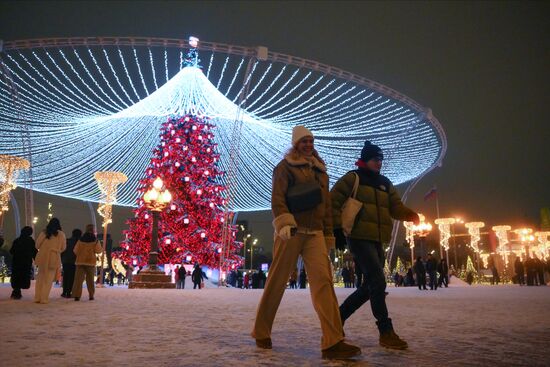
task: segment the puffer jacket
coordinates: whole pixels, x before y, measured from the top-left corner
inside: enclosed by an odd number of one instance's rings
[[[271,200],[273,217],[274,217],[273,225],[277,233],[286,225],[297,227],[299,231],[323,231],[328,248],[333,247],[334,239],[333,235],[332,216],[330,194],[328,188],[329,181],[325,165],[321,162],[314,158],[311,162],[302,157],[296,159],[287,154],[284,159],[274,168],[273,175],[272,196]],[[297,213],[290,213],[287,203],[286,196],[288,189],[293,185],[314,181],[317,181],[321,187],[322,197],[322,202],[314,208],[310,210]]]
[[[393,225],[392,218],[398,220],[412,220],[415,216],[415,212],[405,206],[402,202],[399,195],[390,180],[383,175],[362,169],[349,172],[337,181],[331,191],[333,222],[335,228],[341,228],[341,219],[342,207],[351,194],[355,180],[355,172],[360,178],[356,199],[362,202],[363,206],[356,217],[354,226],[349,238],[363,240],[368,240],[386,244],[391,240],[391,234]]]
[[[100,243],[93,234],[85,233],[77,242],[74,248],[74,252],[76,257],[75,265],[96,266],[96,258],[95,253],[102,253],[102,247]]]

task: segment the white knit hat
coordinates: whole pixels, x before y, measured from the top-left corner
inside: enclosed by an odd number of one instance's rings
[[[292,144],[293,146],[297,144],[303,137],[309,136],[313,137],[313,135],[311,131],[305,127],[301,125],[300,125],[293,127],[292,136]]]

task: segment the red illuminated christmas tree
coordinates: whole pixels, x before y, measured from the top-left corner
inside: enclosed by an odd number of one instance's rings
[[[142,198],[145,191],[150,188],[155,178],[160,177],[172,195],[172,201],[165,210],[160,213],[159,222],[159,264],[198,263],[212,267],[218,267],[222,249],[222,233],[224,225],[225,186],[220,182],[224,172],[218,168],[219,155],[216,151],[213,131],[215,127],[207,118],[190,115],[182,117],[171,118],[161,126],[160,145],[155,149],[144,179],[140,180],[138,208],[134,210],[135,217],[128,221],[129,229],[125,232],[127,239],[122,245],[122,251],[116,255],[122,260],[142,266],[147,263],[151,239],[152,215],[145,206]],[[242,259],[236,254],[240,244],[235,242],[235,229],[230,229],[229,234],[229,249],[226,253],[224,267],[228,268],[239,265]]]

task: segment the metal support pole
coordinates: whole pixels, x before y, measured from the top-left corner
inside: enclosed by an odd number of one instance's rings
[[[102,285],[104,285],[104,262],[106,250],[107,232],[108,223],[104,223],[103,230],[103,239],[102,248],[101,259],[100,278],[100,282],[98,282]]]

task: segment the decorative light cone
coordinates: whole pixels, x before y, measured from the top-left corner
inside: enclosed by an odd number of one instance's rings
[[[9,207],[8,205],[9,201],[9,193],[17,187],[16,180],[20,170],[26,170],[30,168],[30,162],[23,158],[17,156],[5,155],[0,155],[0,216],[4,211],[8,211]]]
[[[470,245],[474,250],[477,253],[481,252],[480,251],[478,244],[481,239],[480,234],[480,228],[484,228],[485,224],[484,222],[467,222],[469,223],[465,223],[465,227],[467,228],[469,233],[471,236],[471,241]]]

